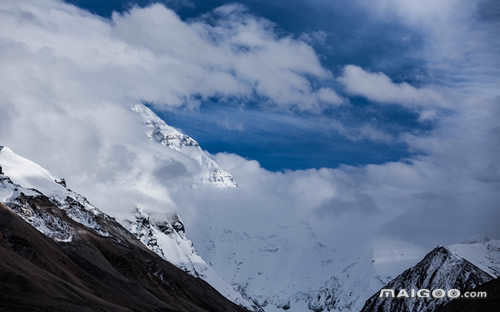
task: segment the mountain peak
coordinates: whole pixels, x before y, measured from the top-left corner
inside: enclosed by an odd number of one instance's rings
[[[497,277],[500,270],[500,241],[490,241],[485,243],[462,244],[436,247],[431,251],[418,263],[405,271],[388,283],[382,289],[392,289],[397,290],[404,289],[408,291],[412,289],[458,289],[462,291],[477,287]],[[367,300],[361,312],[370,312],[374,311],[389,312],[416,311],[414,312],[434,311],[448,302],[449,298],[441,298],[433,300],[419,300],[413,297],[406,300],[398,300],[398,298],[384,298],[379,296],[379,291]]]
[[[222,188],[237,188],[238,186],[233,176],[221,167],[210,154],[202,149],[197,141],[191,137],[185,134],[181,131],[167,124],[156,114],[144,104],[136,104],[130,109],[140,115],[145,126],[147,137],[152,141],[169,148],[196,162],[200,167],[200,176],[198,181],[195,181],[195,184],[200,183],[212,185]]]
[[[65,188],[58,184],[54,183],[57,179],[47,170],[36,163],[17,154],[8,147],[4,146],[0,150],[0,165],[2,168],[3,174],[9,177],[15,183],[27,188],[37,189],[43,193],[52,194],[57,194],[62,192]]]
[[[142,104],[137,104],[132,106],[132,110],[137,113],[140,114],[148,131],[148,137],[153,140],[161,144],[176,150],[180,150],[186,147],[198,147],[199,143],[195,140],[181,131],[165,123],[162,119],[146,106]]]

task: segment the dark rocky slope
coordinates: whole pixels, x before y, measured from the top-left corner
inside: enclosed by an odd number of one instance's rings
[[[26,222],[9,207],[0,203],[0,311],[49,311],[53,312],[82,311],[184,311],[188,312],[205,311],[246,311],[227,300],[205,282],[186,273],[161,258],[146,248],[122,227],[111,218],[106,221],[108,230],[114,233],[108,237],[100,235],[68,217],[46,197],[39,196],[35,198],[25,198],[25,204],[36,210],[43,210],[45,214],[57,214],[57,218],[69,224],[77,235],[69,242],[57,242],[42,234]]]
[[[500,311],[500,279],[495,279],[481,286],[472,290],[476,291],[487,292],[487,298],[480,298],[474,299],[466,298],[456,299],[451,301],[442,308],[437,311],[440,312],[496,312]]]

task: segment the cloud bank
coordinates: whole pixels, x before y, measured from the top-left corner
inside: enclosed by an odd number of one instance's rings
[[[180,161],[180,156],[146,140],[141,122],[129,109],[130,105],[143,101],[154,103],[157,109],[182,106],[196,107],[203,98],[214,96],[231,97],[243,102],[252,97],[262,98],[259,105],[287,110],[317,111],[344,103],[343,97],[327,87],[316,87],[309,78],[321,81],[335,78],[320,62],[316,52],[306,42],[277,34],[271,22],[252,16],[239,5],[224,6],[190,22],[183,21],[172,11],[160,5],[134,9],[106,20],[59,1],[2,1],[0,5],[0,115],[0,142],[68,180],[70,187],[87,195],[101,208],[113,214],[131,210],[137,203],[158,211],[180,211],[195,242],[202,242],[209,225],[223,229],[232,227],[258,233],[273,233],[275,219],[283,226],[307,224],[315,236],[327,244],[348,251],[353,245],[374,248],[374,240],[385,237],[424,247],[469,239],[484,234],[499,237],[500,152],[498,72],[489,70],[498,62],[498,38],[461,49],[455,39],[479,34],[481,38],[489,37],[492,25],[469,18],[465,19],[473,31],[464,33],[451,27],[458,22],[451,16],[441,23],[448,25],[442,39],[429,19],[411,19],[427,25],[424,29],[433,41],[422,53],[429,67],[438,77],[422,88],[395,82],[383,73],[375,73],[349,64],[339,79],[348,94],[362,96],[377,102],[402,105],[431,118],[429,110],[445,107],[451,112],[441,118],[436,128],[424,135],[406,134],[403,139],[420,156],[386,164],[299,171],[269,172],[254,161],[228,154],[217,154],[218,161],[236,176],[241,190],[225,192],[207,187],[194,191],[186,181],[197,165]],[[364,137],[383,138],[375,129],[366,128]],[[457,5],[461,22],[469,7]],[[291,253],[301,254],[301,246],[297,243]],[[448,60],[442,56],[449,52],[453,57]],[[440,42],[440,54],[433,54]],[[393,16],[406,16],[403,10]],[[458,59],[464,66],[453,66]]]
[[[256,95],[270,100],[266,102],[286,109],[313,110],[332,102],[335,92],[330,89],[315,90],[306,76],[324,79],[331,75],[319,62],[317,55],[309,45],[289,37],[277,36],[270,21],[256,18],[247,13],[243,7],[236,5],[225,6],[190,23],[183,22],[173,11],[157,4],[144,8],[134,8],[122,14],[114,13],[111,20],[105,20],[58,1],[49,1],[39,5],[34,1],[7,1],[2,4],[2,40],[8,51],[15,55],[18,49],[24,52],[17,58],[38,58],[38,62],[53,66],[48,79],[79,81],[65,88],[67,97],[88,97],[81,84],[92,88],[94,100],[122,101],[129,100],[153,102],[159,108],[187,105],[197,105],[197,99],[213,96],[230,96],[244,99]]]

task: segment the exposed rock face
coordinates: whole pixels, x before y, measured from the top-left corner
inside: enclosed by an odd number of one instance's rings
[[[59,184],[65,188],[67,188],[66,180],[63,178],[59,179],[57,179],[54,181],[58,184]]]
[[[149,216],[145,215],[139,210],[137,210],[135,222],[130,222],[129,230],[147,247],[154,252],[160,256],[165,258],[165,254],[159,245]],[[168,223],[168,230],[166,227],[165,231],[171,234],[172,228]]]

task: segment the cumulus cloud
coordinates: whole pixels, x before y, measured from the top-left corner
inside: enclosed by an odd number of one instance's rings
[[[10,47],[2,53],[21,51],[28,57],[36,56],[53,66],[53,76],[64,76],[65,80],[76,81],[66,91],[67,96],[77,97],[82,84],[93,88],[93,97],[110,101],[143,100],[155,103],[158,108],[196,103],[192,97],[229,96],[247,98],[254,94],[271,99],[266,102],[287,109],[292,107],[301,110],[315,109],[318,102],[318,97],[307,76],[323,79],[330,77],[330,73],[322,67],[314,50],[303,41],[277,35],[270,21],[256,18],[246,12],[243,7],[234,5],[223,7],[190,23],[184,22],[172,11],[159,4],[144,8],[134,8],[122,14],[114,13],[110,21],[104,20],[69,5],[56,1],[49,1],[42,5],[34,1],[7,1],[2,3],[2,28],[1,35],[5,46]]]
[[[134,7],[122,14],[114,13],[110,19],[104,19],[61,1],[3,1],[0,5],[0,86],[2,119],[0,141],[21,154],[38,162],[60,176],[65,176],[73,187],[93,196],[94,200],[111,210],[130,209],[138,202],[168,210],[177,209],[166,186],[175,179],[165,179],[165,172],[175,173],[176,183],[190,185],[188,176],[197,170],[195,163],[174,160],[179,156],[146,142],[141,121],[130,110],[131,105],[144,101],[151,102],[159,109],[181,106],[197,106],[201,98],[214,96],[245,100],[255,96],[264,99],[261,105],[270,105],[274,108],[318,111],[329,105],[337,105],[333,90],[314,88],[308,78],[328,79],[332,76],[320,63],[315,51],[303,41],[278,35],[270,21],[252,16],[244,7],[236,5],[225,6],[189,22],[182,21],[174,12],[159,4],[143,8]],[[111,202],[108,193],[116,194]]]
[[[349,93],[365,97],[377,102],[398,104],[419,112],[421,120],[440,118],[434,129],[424,134],[406,134],[402,139],[416,155],[398,162],[356,167],[344,166],[334,169],[309,170],[274,173],[262,169],[257,162],[226,154],[217,155],[218,160],[241,181],[241,194],[225,194],[221,197],[200,195],[203,199],[210,198],[210,210],[228,209],[224,202],[240,208],[231,213],[232,222],[251,232],[251,227],[256,227],[268,217],[289,224],[306,220],[313,226],[315,234],[337,247],[358,241],[382,240],[386,243],[373,243],[375,248],[389,250],[402,244],[416,252],[412,257],[417,257],[436,244],[454,243],[482,236],[500,237],[498,222],[500,216],[498,211],[500,171],[497,162],[500,152],[498,120],[500,112],[500,96],[497,86],[500,75],[494,64],[498,64],[499,40],[493,31],[499,23],[468,18],[478,13],[467,4],[459,5],[455,2],[450,8],[453,13],[446,18],[446,32],[440,35],[436,31],[435,21],[424,16],[412,18],[410,24],[426,23],[424,28],[430,42],[424,45],[422,54],[431,77],[424,87],[416,87],[406,83],[395,83],[386,74],[370,72],[349,64],[339,79]],[[192,197],[182,201],[186,207],[194,207],[197,200]],[[366,135],[377,133],[375,128],[358,129]],[[459,47],[468,40],[473,40],[472,46]],[[453,28],[460,21],[466,21],[466,26]],[[454,57],[447,59],[441,57],[448,52]],[[337,131],[343,130],[342,124],[335,124]],[[438,110],[447,109],[447,114],[440,115]],[[409,18],[401,13],[397,18]],[[198,224],[197,218],[193,217],[193,224]],[[353,238],[347,242],[340,238]],[[441,52],[432,54],[438,47]],[[458,59],[462,66],[455,66]],[[466,32],[462,32],[463,28],[471,28]]]
[[[406,82],[398,83],[393,82],[388,76],[380,72],[376,73],[364,71],[361,67],[353,65],[348,65],[344,67],[343,74],[336,79],[343,85],[346,91],[351,95],[362,96],[370,100],[381,103],[398,104],[414,109],[424,107],[436,107],[445,106],[445,102],[439,93],[431,89],[425,88],[416,88]],[[431,117],[426,111],[425,116],[427,118]]]
[[[488,18],[489,14],[483,12],[495,12],[498,8],[498,2],[494,0],[473,0],[469,1],[451,0],[436,1],[428,0],[419,1],[405,0],[375,0],[370,2],[362,1],[354,2],[360,7],[364,9],[370,14],[385,22],[389,20],[406,25],[425,38],[422,43],[424,47],[415,52],[415,56],[428,66],[432,75],[428,77],[430,81],[443,85],[452,85],[456,88],[458,84],[463,88],[477,87],[479,82],[481,86],[491,83],[492,69],[498,67],[497,59],[494,55],[498,50],[498,41],[494,33],[498,27],[499,18]],[[489,72],[488,76],[483,74]]]

